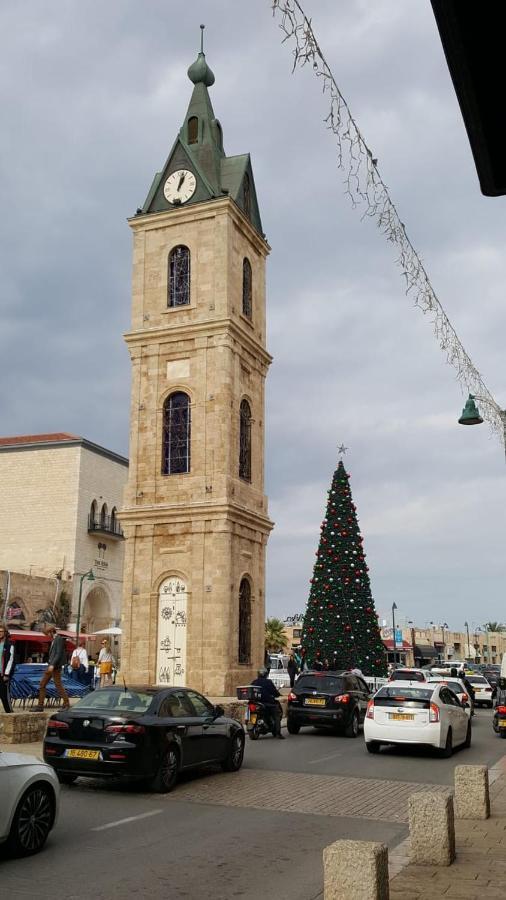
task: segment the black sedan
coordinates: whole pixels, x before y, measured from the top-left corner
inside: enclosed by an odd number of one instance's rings
[[[120,777],[145,781],[153,791],[168,792],[174,787],[180,771],[218,762],[225,771],[238,771],[242,765],[244,750],[244,730],[240,723],[224,716],[223,708],[212,704],[198,692],[187,688],[128,687],[110,686],[95,691],[85,696],[69,709],[58,712],[49,718],[44,742],[44,760],[53,767],[62,783],[70,784],[78,777]]]
[[[368,686],[360,676],[347,672],[305,672],[300,675],[288,697],[287,718],[287,729],[290,734],[297,734],[301,726],[312,725],[318,728],[330,728],[337,733],[343,733],[348,737],[354,738],[358,735],[359,727],[364,721],[370,694]]]

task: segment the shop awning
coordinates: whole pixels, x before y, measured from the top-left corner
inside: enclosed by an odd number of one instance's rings
[[[438,651],[434,645],[421,644],[417,644],[415,647],[415,657],[429,658],[433,658],[438,655]]]
[[[25,641],[31,643],[38,643],[46,645],[51,642],[51,637],[43,633],[29,630],[13,629],[9,629],[10,637],[13,642],[20,641]],[[75,647],[76,641],[75,633],[70,632],[58,629],[58,633],[65,637],[67,646]],[[80,639],[86,639],[90,636],[86,634],[80,634]]]
[[[395,651],[407,651],[412,649],[412,645],[408,642],[403,640],[402,642],[398,641],[395,642]],[[383,643],[387,650],[392,651],[394,650],[394,643],[393,639],[384,639]]]

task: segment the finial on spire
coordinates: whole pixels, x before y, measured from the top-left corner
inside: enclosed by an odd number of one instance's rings
[[[348,449],[344,444],[342,444],[338,446],[338,453],[340,457],[344,456]]]
[[[214,83],[215,79],[213,72],[207,64],[205,59],[204,48],[204,30],[205,26],[201,23],[200,27],[201,31],[201,47],[196,60],[188,69],[188,76],[194,84],[203,83],[206,87],[210,87]]]

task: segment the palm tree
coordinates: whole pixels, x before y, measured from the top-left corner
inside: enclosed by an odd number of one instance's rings
[[[494,621],[492,622],[488,622],[484,624],[485,631],[488,631],[498,633],[504,632],[506,630],[506,626],[498,622]]]
[[[267,652],[280,652],[286,649],[288,643],[286,634],[284,630],[284,624],[279,618],[268,618],[265,624],[265,648]]]

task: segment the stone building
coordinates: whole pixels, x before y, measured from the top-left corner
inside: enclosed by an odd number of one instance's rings
[[[215,117],[208,91],[215,79],[202,51],[187,73],[194,86],[186,116],[162,170],[156,174],[144,205],[129,222],[133,232],[132,329],[126,336],[132,363],[130,471],[121,518],[126,537],[122,668],[128,680],[191,685],[216,696],[230,694],[237,684],[246,683],[263,659],[265,556],[267,538],[271,528],[264,491],[264,383],[271,358],[265,348],[265,260],[270,249],[263,234],[249,154],[226,157],[221,124]]]
[[[65,592],[71,604],[71,621],[75,621],[81,575],[93,568],[96,581],[83,580],[81,625],[90,632],[119,621],[121,613],[122,577],[124,550],[123,533],[117,517],[128,469],[128,460],[81,437],[63,433],[0,438],[0,570],[4,570],[0,583],[3,598],[0,619],[5,615],[12,624],[24,626],[35,620],[37,609],[53,604],[57,590]]]

